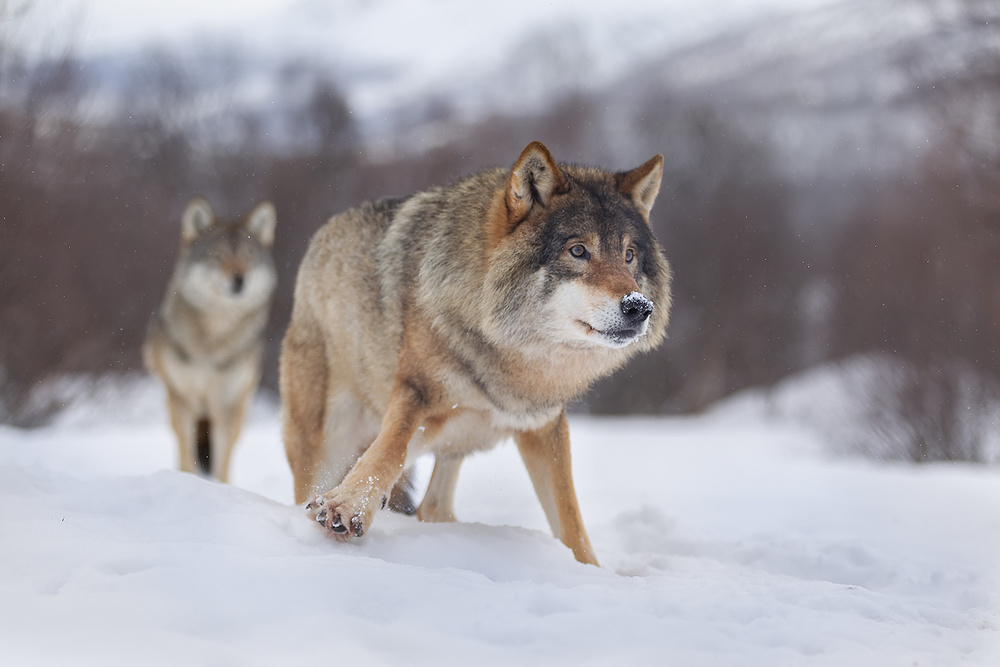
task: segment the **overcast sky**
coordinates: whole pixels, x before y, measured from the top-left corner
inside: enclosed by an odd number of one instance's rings
[[[241,24],[258,22],[274,16],[294,4],[298,0],[171,0],[167,2],[137,2],[133,0],[39,0],[28,4],[26,14],[10,25],[12,37],[20,47],[43,52],[53,48],[62,48],[68,35],[76,49],[89,54],[115,51],[147,42],[170,40],[201,30],[237,30]]]
[[[364,38],[386,48],[392,47],[394,33],[403,28],[413,37],[425,36],[429,46],[444,34],[454,36],[456,14],[463,15],[459,24],[475,35],[477,25],[487,30],[486,35],[477,35],[480,46],[491,31],[501,35],[540,24],[575,20],[584,23],[602,19],[612,22],[629,15],[671,24],[681,31],[688,27],[694,30],[708,22],[715,24],[751,14],[827,3],[831,0],[718,0],[702,3],[685,0],[634,0],[613,3],[606,0],[506,0],[497,2],[461,0],[289,0],[171,0],[167,2],[138,2],[134,0],[38,0],[26,3],[29,9],[26,19],[17,22],[15,37],[37,49],[50,48],[60,35],[71,34],[77,50],[89,54],[111,52],[150,42],[174,41],[198,34],[267,40],[271,27],[280,32],[290,23],[314,22],[327,29],[335,18],[343,18],[352,34],[365,27]],[[345,39],[349,36],[333,31],[331,39]]]

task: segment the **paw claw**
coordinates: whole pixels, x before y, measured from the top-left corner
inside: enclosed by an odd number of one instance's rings
[[[364,512],[352,513],[349,504],[344,503],[332,493],[314,497],[306,506],[307,511],[312,512],[316,522],[323,526],[342,539],[361,536],[365,533],[366,523],[366,516]],[[384,495],[382,499],[386,503]]]

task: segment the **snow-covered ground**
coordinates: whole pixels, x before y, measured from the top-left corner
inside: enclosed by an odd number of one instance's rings
[[[516,664],[913,666],[1000,665],[1000,470],[985,467],[888,464],[832,457],[815,432],[767,417],[763,401],[739,400],[698,418],[571,419],[576,479],[582,510],[603,568],[580,565],[550,534],[515,449],[510,443],[466,463],[455,504],[462,523],[432,526],[383,511],[362,542],[338,544],[291,502],[291,478],[281,450],[277,412],[272,403],[259,402],[235,458],[232,487],[173,471],[175,454],[157,388],[144,379],[119,392],[100,385],[52,426],[28,432],[0,426],[0,665]]]

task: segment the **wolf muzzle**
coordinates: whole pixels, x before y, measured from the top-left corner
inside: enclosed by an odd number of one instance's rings
[[[610,341],[615,348],[625,346],[633,342],[645,333],[646,323],[653,310],[653,303],[641,293],[633,292],[622,298],[620,305],[620,315],[615,326],[603,332],[606,339]]]

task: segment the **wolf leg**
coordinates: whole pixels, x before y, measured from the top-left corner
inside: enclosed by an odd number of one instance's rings
[[[212,435],[210,443],[210,469],[209,474],[214,478],[223,483],[228,483],[228,476],[231,452],[239,431],[239,424],[234,422],[237,418],[232,415],[233,410],[224,410],[211,419]]]
[[[193,473],[197,468],[196,456],[197,418],[180,396],[168,388],[168,407],[171,424],[177,441],[179,456],[179,467],[181,471]]]
[[[253,384],[242,394],[234,405],[228,406],[222,406],[216,410],[211,420],[212,428],[211,451],[211,475],[224,484],[228,482],[232,453],[241,432],[247,409],[252,400],[256,384]]]
[[[420,505],[417,509],[417,516],[421,521],[430,522],[456,522],[453,506],[453,500],[461,465],[464,460],[464,456],[439,456],[435,460],[434,468],[424,497]]]
[[[314,460],[310,486],[306,490],[306,499],[340,484],[365,450],[379,434],[379,421],[354,394],[341,385],[331,373],[326,399],[321,437],[321,449]]]
[[[393,511],[409,516],[415,515],[417,511],[417,507],[412,497],[413,487],[413,470],[411,468],[404,471],[393,487],[388,500],[388,508]]]
[[[369,527],[376,511],[384,505],[392,488],[403,472],[406,460],[408,445],[418,426],[425,410],[425,403],[422,392],[405,381],[399,381],[393,390],[379,434],[340,484],[334,489],[315,498],[307,507],[318,521],[343,538],[362,535]]]
[[[572,477],[568,423],[564,411],[555,421],[535,431],[517,433],[514,438],[554,535],[570,548],[578,561],[594,565],[598,564],[582,521]]]
[[[280,387],[282,404],[283,438],[287,457],[293,475],[295,500],[296,504],[305,502],[311,494],[314,477],[324,454],[323,437],[327,398],[328,376],[326,355],[322,334],[315,326],[306,326],[296,319],[293,312],[293,320],[283,341],[280,360]]]

